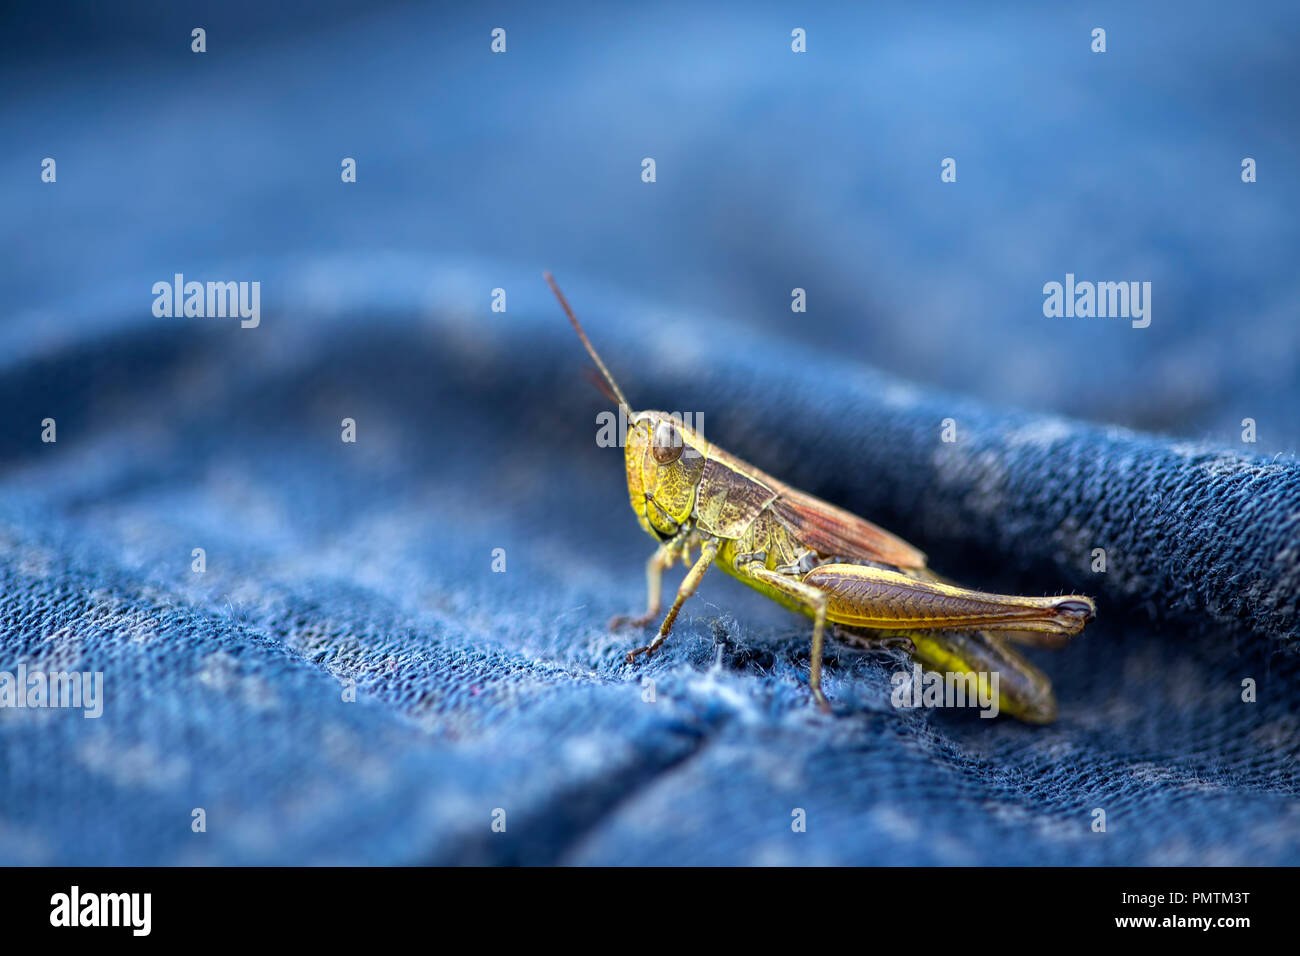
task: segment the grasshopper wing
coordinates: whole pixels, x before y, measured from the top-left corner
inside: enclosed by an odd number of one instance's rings
[[[800,543],[821,555],[875,562],[891,566],[908,573],[926,570],[926,555],[902,539],[853,514],[810,495],[787,486],[781,486],[778,497],[770,506],[774,513],[792,532]]]

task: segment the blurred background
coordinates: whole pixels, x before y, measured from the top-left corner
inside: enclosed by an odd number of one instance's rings
[[[990,399],[1190,436],[1234,439],[1246,414],[1266,422],[1260,441],[1290,451],[1300,331],[1294,318],[1297,224],[1295,11],[1285,2],[1226,12],[1220,4],[1095,4],[1066,11],[1035,4],[946,4],[920,13],[905,5],[663,5],[327,3],[63,4],[58,16],[18,4],[6,13],[5,43],[6,321],[36,335],[67,328],[67,313],[49,314],[75,295],[138,297],[139,285],[181,271],[261,277],[267,300],[289,304],[288,260],[379,297],[433,284],[427,265],[373,283],[333,264],[401,258],[481,267],[517,295],[543,295],[534,277],[541,266],[658,305],[726,315],[758,337],[811,343],[917,381]],[[1045,321],[1041,286],[1070,272],[1087,279],[1152,281],[1155,319],[1141,334],[1118,321]],[[58,190],[27,174],[34,151],[59,160]],[[788,307],[793,286],[809,289],[809,313],[795,318]],[[341,188],[341,157],[358,160],[357,184]],[[507,28],[508,53],[490,56],[490,30]],[[192,27],[208,30],[208,54],[190,52]],[[651,188],[639,177],[644,156],[656,159],[658,180]],[[942,158],[957,159],[958,182],[940,183]],[[467,277],[466,307],[480,310],[484,292]],[[792,27],[807,30],[808,53],[791,53]],[[1242,184],[1240,161],[1257,159],[1258,182]],[[1091,53],[1091,29],[1107,29],[1107,52]],[[645,312],[624,308],[622,321],[646,323]],[[331,295],[313,272],[299,283]]]
[[[946,5],[234,3],[10,4],[0,16],[0,302],[0,537],[5,660],[106,671],[106,716],[0,713],[0,860],[23,863],[400,862],[1295,862],[1300,845],[1293,696],[1296,554],[1277,548],[1295,528],[1300,355],[1295,261],[1300,14],[1293,4]],[[645,672],[625,667],[607,617],[639,606],[648,540],[628,512],[618,457],[590,441],[601,399],[581,378],[586,362],[539,276],[553,270],[635,405],[702,412],[711,439],[915,539],[939,568],[978,586],[1100,594],[1103,618],[1080,647],[1040,659],[1062,695],[1062,722],[1046,730],[888,709],[888,660],[843,651],[827,687],[844,709],[829,723],[807,713],[805,627],[728,582],[707,581],[670,651]],[[1113,436],[1152,456],[1213,447],[1253,463],[1235,502],[1267,501],[1251,560],[1276,572],[1264,585],[1219,560],[1212,594],[1170,593],[1168,541],[1219,538],[1196,498],[1104,584],[1086,574],[1098,524],[1066,527],[1045,498],[1084,514],[1101,498],[1054,496],[1050,478],[1105,456],[1052,450],[1022,473],[999,453],[952,467],[933,450],[939,421],[950,415],[993,450],[1006,434]],[[261,282],[261,322],[154,317],[153,283],[186,279]],[[1152,283],[1152,321],[1043,317],[1043,284],[1078,279]],[[1141,526],[1142,506],[1182,492],[1155,483],[1103,522]],[[790,844],[791,806],[815,808],[819,834]],[[1237,696],[1245,672],[1274,690],[1245,718]],[[1089,810],[1113,807],[1121,836],[1092,839]],[[499,806],[523,821],[505,836],[487,829]],[[642,702],[644,673],[655,674],[663,704]],[[1252,610],[1215,598],[1255,587]],[[198,805],[214,820],[202,839],[189,826]],[[44,417],[58,420],[58,445],[39,442]],[[343,417],[357,421],[357,445],[338,441]],[[806,289],[807,313],[790,311],[793,288]],[[41,181],[42,158],[57,160],[57,182]],[[340,182],[343,158],[356,159],[356,183]],[[205,547],[209,570],[191,570],[192,548]],[[806,30],[807,53],[791,52],[792,29]]]

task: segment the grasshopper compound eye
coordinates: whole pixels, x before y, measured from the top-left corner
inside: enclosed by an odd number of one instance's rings
[[[662,465],[667,465],[679,459],[683,452],[684,443],[681,435],[671,422],[665,420],[660,422],[656,428],[653,437],[652,454],[656,462]]]

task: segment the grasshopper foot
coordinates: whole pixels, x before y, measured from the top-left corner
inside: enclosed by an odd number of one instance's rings
[[[655,615],[645,614],[640,616],[622,615],[612,617],[608,624],[609,630],[638,629],[645,627],[655,618]]]
[[[897,637],[888,637],[879,639],[878,648],[881,650],[899,650],[911,655],[916,652],[916,647],[910,637],[904,636]]]
[[[833,711],[828,700],[819,687],[813,689],[813,697],[820,711],[824,714],[829,714]]]
[[[657,644],[653,644],[635,648],[627,653],[625,659],[627,663],[633,663],[639,655],[644,654],[647,658],[656,650]]]
[[[915,644],[909,636],[880,631],[837,627],[833,632],[838,639],[862,650],[877,652],[900,651],[913,655],[916,651]]]

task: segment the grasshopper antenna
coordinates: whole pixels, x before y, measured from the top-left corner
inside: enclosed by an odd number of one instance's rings
[[[543,275],[567,316],[584,346],[599,369],[605,384],[607,384],[612,392],[612,396],[623,409],[629,419],[632,417],[632,409],[609,371],[589,340],[582,326],[549,271],[545,271]]]
[[[620,404],[619,400],[598,370],[593,367],[588,367],[584,369],[584,376],[603,396],[616,405]]]

